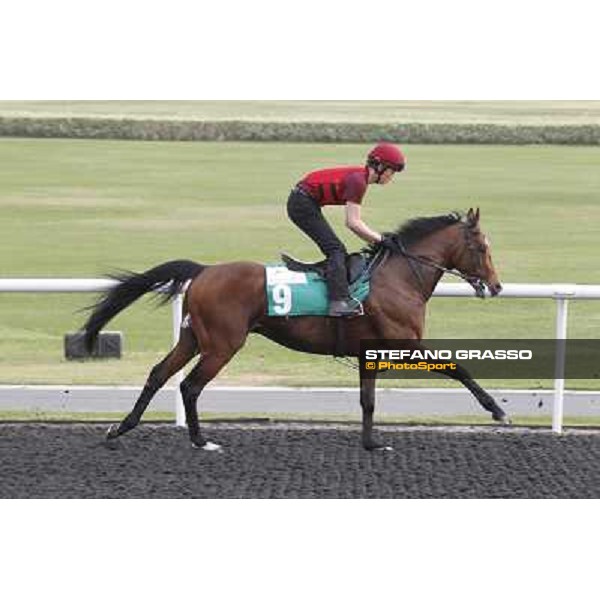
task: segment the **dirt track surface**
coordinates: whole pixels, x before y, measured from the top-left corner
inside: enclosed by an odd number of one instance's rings
[[[380,428],[379,439],[395,448],[393,452],[365,452],[360,446],[359,428],[352,426],[249,425],[210,425],[203,427],[207,438],[224,446],[223,454],[192,449],[185,430],[166,425],[143,425],[123,438],[117,449],[108,449],[103,443],[105,425],[1,424],[0,429],[0,498],[600,498],[600,433],[568,433],[560,437],[545,431],[534,431],[421,428]]]

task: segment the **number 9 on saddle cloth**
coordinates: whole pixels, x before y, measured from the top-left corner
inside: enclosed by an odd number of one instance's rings
[[[326,260],[315,263],[304,263],[284,254],[282,254],[283,264],[266,265],[266,293],[268,301],[268,315],[281,317],[298,316],[326,316],[328,312],[328,291],[326,281]],[[372,262],[368,263],[365,257],[359,253],[346,256],[346,263],[350,297],[362,302],[368,297],[370,290],[370,279],[372,271]]]

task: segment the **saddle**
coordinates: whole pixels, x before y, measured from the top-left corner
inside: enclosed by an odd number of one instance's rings
[[[283,253],[282,252],[281,257],[285,265],[290,271],[303,272],[310,272],[315,273],[321,278],[326,279],[326,260],[310,263],[303,262]],[[346,256],[346,266],[348,277],[348,284],[350,285],[356,282],[366,270],[368,265],[367,261],[364,255],[360,253],[353,253]]]

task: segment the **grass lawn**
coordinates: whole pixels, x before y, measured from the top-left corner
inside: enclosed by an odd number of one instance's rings
[[[267,414],[250,412],[242,414],[199,412],[203,422],[232,422],[253,419],[258,421],[283,422],[293,422],[304,421],[316,423],[335,423],[360,424],[360,419],[356,415],[342,414],[337,415],[327,414],[320,415],[306,414],[271,413]],[[125,413],[106,412],[101,413],[26,411],[0,411],[0,422],[96,422],[100,421],[117,422],[124,417]],[[483,412],[481,416],[465,415],[458,415],[438,417],[432,416],[399,416],[377,415],[377,425],[452,425],[498,427],[498,425],[491,423],[488,415]],[[551,417],[519,416],[511,417],[513,427],[541,427],[545,429],[551,426]],[[600,417],[570,417],[566,416],[563,422],[563,426],[577,428],[600,427]],[[175,413],[149,410],[144,414],[143,422],[161,422],[174,423]],[[513,429],[508,427],[509,432]]]
[[[480,123],[541,125],[552,124],[582,125],[600,123],[600,101],[582,101],[27,101],[0,101],[0,116],[13,117],[88,117],[199,120],[233,120],[298,122],[302,121],[323,122],[402,123]]]
[[[321,166],[362,162],[366,146],[336,145],[0,139],[0,173],[1,277],[95,277],[117,267],[142,270],[173,258],[188,258],[207,263],[245,258],[271,262],[283,248],[305,259],[318,258],[318,252],[285,217],[285,201],[290,188],[304,172]],[[409,168],[390,186],[370,190],[363,211],[367,223],[384,231],[411,217],[481,206],[483,228],[491,236],[494,259],[503,281],[529,283],[598,283],[598,224],[600,220],[600,147],[406,146]],[[76,311],[94,299],[86,294],[1,294],[0,299],[0,383],[142,384],[149,369],[171,345],[170,308],[153,311],[149,302],[141,300],[107,327],[125,334],[125,357],[120,361],[73,363],[62,359],[62,335],[79,327],[84,317]],[[438,299],[431,301],[426,335],[433,338],[552,338],[554,331],[554,303],[550,300]],[[330,359],[294,353],[255,337],[217,380],[225,384],[355,385],[356,373]],[[600,304],[592,300],[570,303],[569,337],[596,338],[600,335]],[[359,240],[343,231],[341,211],[328,208],[328,215],[351,249],[360,247]],[[594,382],[569,382],[568,387],[594,387]],[[488,382],[483,384],[508,387],[510,382]],[[550,382],[528,382],[535,387]]]

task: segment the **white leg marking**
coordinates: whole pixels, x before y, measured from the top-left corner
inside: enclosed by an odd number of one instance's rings
[[[223,449],[221,445],[208,441],[201,448],[201,449],[212,452],[223,452]]]

